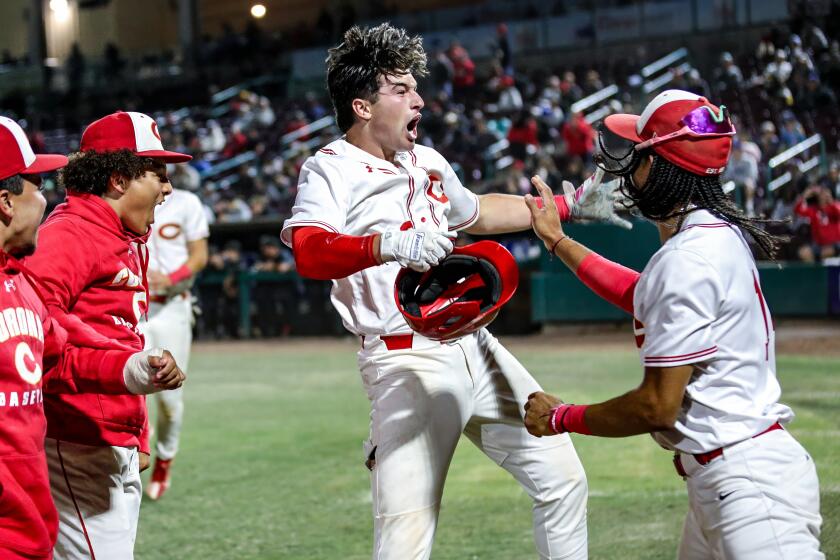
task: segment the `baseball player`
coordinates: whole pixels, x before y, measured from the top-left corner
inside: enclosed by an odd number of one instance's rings
[[[521,196],[496,194],[477,196],[463,186],[449,164],[436,150],[416,144],[423,104],[415,79],[426,74],[426,57],[419,37],[410,37],[405,31],[385,24],[369,29],[351,28],[340,45],[330,50],[327,62],[327,82],[339,127],[345,134],[304,161],[292,217],[284,223],[281,239],[293,248],[298,272],[305,277],[333,280],[332,300],[347,329],[362,340],[358,363],[371,406],[371,433],[364,445],[364,457],[371,472],[374,524],[374,558],[381,560],[427,559],[431,553],[444,482],[459,436],[463,433],[485,454],[514,477],[533,500],[534,539],[540,558],[586,558],[587,554],[586,500],[587,490],[584,471],[569,438],[543,440],[530,437],[522,425],[521,405],[540,386],[516,359],[484,328],[443,344],[412,332],[397,308],[394,297],[395,279],[401,266],[423,271],[436,264],[454,248],[451,240],[460,229],[477,234],[501,233],[529,229],[531,216]],[[610,197],[600,197],[596,183],[590,183],[577,199],[559,197],[563,215],[614,218]]]
[[[148,349],[165,343],[183,371],[188,369],[192,336],[192,307],[190,291],[195,276],[207,265],[209,228],[202,204],[197,196],[191,192],[176,188],[155,211],[155,221],[147,246],[149,250],[149,264],[148,277],[150,292],[148,319],[139,325]],[[161,498],[170,485],[170,468],[177,452],[183,417],[183,392],[179,389],[158,394],[155,400],[158,404],[156,455],[154,466],[146,494],[152,501]]]
[[[69,333],[71,341],[91,331],[108,344],[119,344],[125,349],[139,351],[145,346],[138,325],[148,306],[146,272],[149,257],[145,246],[156,207],[172,190],[166,175],[166,163],[190,160],[190,156],[163,150],[155,120],[141,113],[117,112],[88,125],[82,136],[80,152],[73,154],[59,177],[68,194],[65,202],[56,208],[39,230],[40,248],[28,264],[43,279],[49,311]],[[132,558],[141,497],[141,456],[148,466],[149,442],[145,400],[142,396],[44,395],[47,420],[47,452],[52,493],[59,513],[59,533],[54,553],[57,559],[95,558]]]
[[[550,189],[536,177],[534,181],[545,203],[540,209],[533,198],[527,199],[538,235],[590,288],[634,315],[634,331],[645,371],[641,386],[619,397],[594,405],[572,405],[538,391],[529,397],[525,424],[534,435],[577,433],[617,438],[649,432],[662,447],[674,452],[675,469],[687,482],[689,505],[678,556],[681,560],[708,559],[764,560],[772,558],[821,559],[818,479],[812,458],[784,427],[794,417],[792,410],[779,402],[780,388],[775,372],[774,329],[752,254],[739,227],[748,231],[769,256],[774,256],[776,241],[723,195],[719,176],[726,165],[735,131],[725,109],[689,92],[671,89],[655,97],[640,115],[612,115],[604,121],[608,129],[635,144],[625,159],[606,152],[600,165],[619,165],[609,170],[621,177],[624,190],[636,208],[658,226],[663,244],[640,275],[595,254],[566,236],[552,211]]]
[[[46,424],[43,408],[44,393],[86,392],[136,394],[179,386],[184,378],[171,356],[156,357],[157,352],[74,347],[68,344],[66,332],[49,316],[38,280],[19,260],[35,252],[38,229],[47,203],[41,192],[41,173],[55,170],[67,164],[67,158],[59,155],[34,155],[22,129],[12,120],[0,116],[0,282],[0,432],[0,510],[0,557],[7,559],[51,559],[57,531],[57,515],[50,491],[44,443]]]

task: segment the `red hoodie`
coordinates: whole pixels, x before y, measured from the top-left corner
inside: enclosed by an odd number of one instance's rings
[[[38,250],[26,263],[41,279],[50,313],[68,333],[70,343],[80,346],[143,351],[144,341],[137,326],[147,307],[147,285],[145,274],[148,256],[144,238],[127,231],[116,213],[100,196],[68,193],[66,202],[58,206],[39,229]],[[79,394],[75,395],[45,395],[48,437],[86,445],[103,446],[138,447],[142,452],[149,453],[145,397],[132,395]]]
[[[51,319],[37,289],[21,270],[20,265],[0,251],[0,489],[0,558],[51,559],[58,526],[57,514],[51,497],[44,445],[46,426],[44,411],[45,391],[94,391],[126,392],[121,371],[132,352],[119,350],[107,351],[67,347],[67,333]],[[41,375],[50,367],[47,377]]]

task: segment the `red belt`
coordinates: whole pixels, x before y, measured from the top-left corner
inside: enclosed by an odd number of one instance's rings
[[[165,303],[174,297],[181,295],[186,296],[188,292],[185,292],[171,296],[159,295],[155,295],[149,294],[149,301],[155,303]]]
[[[723,455],[724,451],[723,447],[708,452],[692,455],[699,464],[705,466],[713,460]],[[679,453],[674,455],[674,465],[677,471],[680,476],[686,477],[687,475],[682,465],[681,456]],[[769,432],[776,430],[783,429],[782,425],[777,422],[765,430],[751,437],[756,438]]]
[[[382,335],[380,338],[386,346],[389,351],[396,350],[411,349],[413,342],[413,332],[408,334],[396,335]]]

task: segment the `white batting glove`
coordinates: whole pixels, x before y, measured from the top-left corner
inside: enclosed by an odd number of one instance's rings
[[[606,183],[602,183],[604,170],[599,168],[594,175],[590,177],[577,189],[568,181],[563,181],[562,186],[565,198],[570,210],[572,219],[576,221],[588,220],[605,221],[626,229],[632,229],[632,223],[616,215],[616,208],[621,209],[620,202],[625,199],[619,188],[621,180],[617,179]]]
[[[154,348],[136,353],[130,356],[125,365],[123,370],[124,380],[126,387],[132,394],[141,395],[149,394],[161,391],[162,387],[157,386],[152,382],[156,371],[149,362],[149,356],[163,357],[163,349],[159,348]]]
[[[395,261],[403,267],[407,267],[420,272],[425,272],[432,266],[436,265],[453,250],[453,243],[447,235],[440,232],[409,229],[404,231],[390,230],[381,234],[380,245],[380,254],[383,262]]]

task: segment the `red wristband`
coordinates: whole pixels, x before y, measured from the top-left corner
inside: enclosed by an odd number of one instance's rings
[[[549,428],[556,434],[567,433],[578,433],[591,436],[591,432],[585,421],[585,412],[589,405],[562,404],[553,409],[549,421]]]
[[[554,198],[555,202],[561,222],[569,221],[570,215],[571,213],[566,200],[563,195],[555,195]],[[535,198],[538,208],[544,208],[544,203],[541,197],[537,197]]]
[[[168,275],[170,282],[174,285],[179,283],[191,277],[193,273],[192,272],[188,265],[184,264],[179,268]]]

